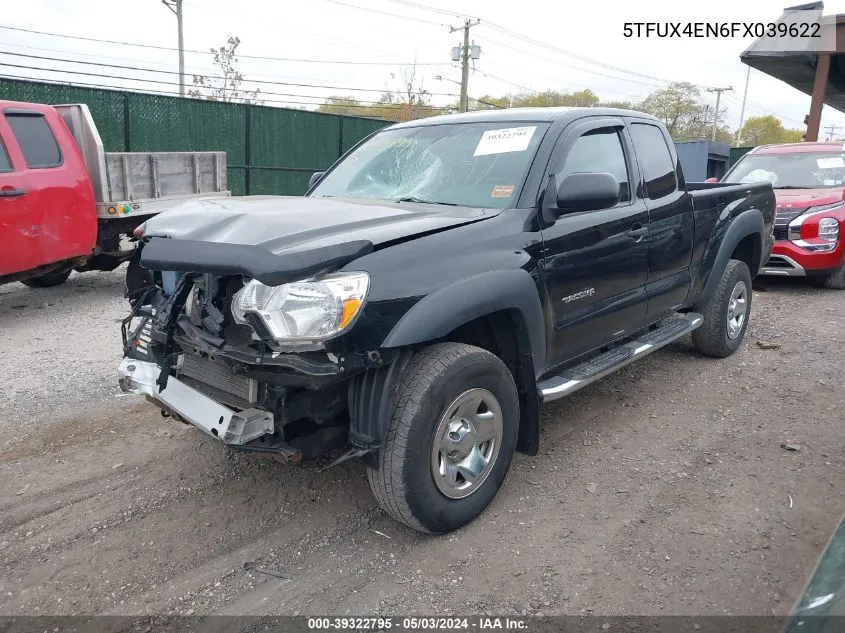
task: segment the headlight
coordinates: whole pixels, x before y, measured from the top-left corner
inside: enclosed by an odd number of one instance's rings
[[[833,203],[811,207],[807,208],[797,217],[788,224],[788,239],[794,241],[801,239],[801,227],[806,221],[818,215],[834,209],[837,209],[845,205],[845,201],[838,201]]]
[[[280,342],[298,343],[323,341],[340,333],[354,321],[365,301],[369,283],[369,275],[363,272],[326,275],[317,279],[301,281],[275,286],[267,286],[255,280],[251,281],[233,297],[232,308],[234,320],[239,323],[253,325],[252,319],[257,317],[266,328],[270,336]]]
[[[839,222],[834,218],[822,218],[819,222],[819,228],[818,233],[819,239],[831,242],[837,242],[839,235]]]

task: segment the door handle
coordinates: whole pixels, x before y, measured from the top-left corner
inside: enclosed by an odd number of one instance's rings
[[[0,197],[16,197],[24,195],[26,193],[25,190],[17,188],[9,188],[5,189],[0,189]]]
[[[648,232],[648,228],[639,224],[635,224],[632,229],[628,231],[627,235],[633,238],[636,238],[636,241],[638,241]]]

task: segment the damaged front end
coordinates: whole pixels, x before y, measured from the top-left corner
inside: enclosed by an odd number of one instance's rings
[[[193,425],[233,449],[274,453],[295,464],[349,444],[348,379],[368,369],[385,365],[381,353],[332,353],[330,344],[353,324],[367,297],[367,273],[335,273],[343,263],[335,247],[332,259],[320,266],[313,255],[305,267],[268,252],[252,253],[250,261],[214,248],[222,245],[205,243],[203,256],[190,261],[194,244],[181,240],[153,239],[127,273],[127,295],[133,310],[121,325],[125,357],[119,367],[119,385],[126,392],[144,395],[166,414]],[[346,249],[346,260],[361,252],[360,246]],[[366,452],[355,446],[347,455]],[[227,257],[239,260],[229,267]]]

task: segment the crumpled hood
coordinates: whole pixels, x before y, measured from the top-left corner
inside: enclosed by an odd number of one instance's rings
[[[179,205],[148,220],[144,226],[144,237],[161,237],[262,247],[275,254],[290,250],[298,251],[365,239],[375,245],[494,217],[501,210],[412,203],[395,203],[387,201],[309,197],[251,196],[193,200]]]
[[[778,209],[801,209],[809,207],[835,203],[843,200],[843,189],[839,188],[822,188],[818,189],[774,189]]]

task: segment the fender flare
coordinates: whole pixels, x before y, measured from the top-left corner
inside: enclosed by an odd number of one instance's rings
[[[707,301],[714,293],[733,252],[741,241],[750,235],[756,235],[759,239],[759,250],[762,256],[764,244],[765,223],[761,211],[753,207],[743,212],[730,222],[716,254],[712,268],[701,294],[696,303],[700,304]],[[755,274],[755,270],[751,270],[752,278]],[[758,266],[758,271],[763,262],[761,261]]]
[[[483,273],[459,281],[434,292],[421,300],[402,317],[382,343],[383,348],[403,347],[423,343],[441,338],[460,326],[481,317],[504,310],[515,310],[523,320],[530,350],[520,350],[533,354],[535,375],[541,373],[545,367],[546,352],[545,321],[536,282],[529,272],[523,269],[507,269]]]

